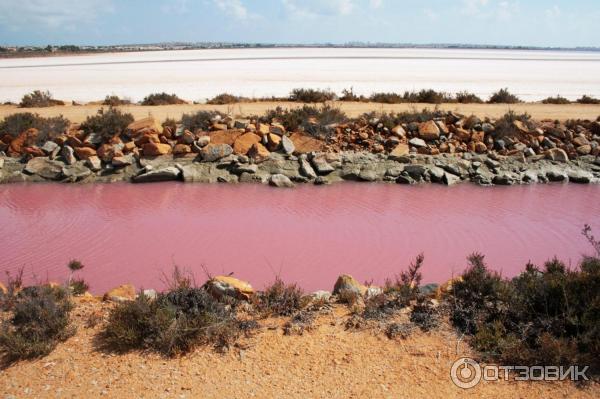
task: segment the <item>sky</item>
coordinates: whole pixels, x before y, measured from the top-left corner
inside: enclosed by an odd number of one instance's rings
[[[196,42],[327,43],[346,43],[351,41],[419,44],[448,43],[576,47],[581,46],[600,46],[600,0],[0,0],[0,45],[36,45],[59,44],[94,45],[169,42],[177,41]]]

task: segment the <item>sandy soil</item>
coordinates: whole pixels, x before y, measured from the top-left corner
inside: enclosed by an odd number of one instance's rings
[[[567,105],[550,105],[535,103],[525,103],[521,104],[442,104],[437,107],[443,110],[448,110],[467,115],[474,114],[480,117],[498,118],[511,109],[519,113],[526,112],[532,115],[533,119],[556,119],[560,120],[573,119],[596,119],[600,114],[600,105],[571,104]],[[188,113],[200,110],[218,110],[238,116],[261,115],[266,111],[277,106],[288,107],[298,107],[302,104],[290,102],[253,102],[228,105],[191,104],[159,106],[143,106],[135,105],[119,107],[122,109],[132,113],[136,119],[152,115],[162,121],[167,118],[179,119],[183,113]],[[19,112],[33,112],[45,116],[63,115],[73,122],[82,122],[87,116],[95,114],[100,107],[99,105],[65,106],[42,108],[31,108],[25,109],[14,106],[0,105],[0,118]],[[334,102],[333,105],[341,108],[352,118],[371,111],[392,111],[396,112],[418,110],[425,108],[434,109],[436,105],[428,104],[388,104],[349,102]]]
[[[103,326],[87,328],[83,325],[91,313],[107,314],[107,306],[97,302],[80,303],[74,311],[74,321],[78,328],[78,333],[45,358],[14,364],[0,371],[0,390],[7,398],[86,397],[143,398],[147,397],[206,398],[222,397],[237,398],[255,397],[262,398],[280,397],[291,398],[452,398],[477,397],[524,398],[543,397],[596,398],[600,396],[600,384],[591,384],[579,389],[571,383],[525,382],[500,382],[480,383],[475,389],[463,390],[454,386],[449,377],[450,365],[459,357],[470,353],[462,344],[457,354],[457,338],[450,328],[444,327],[433,333],[416,332],[407,340],[391,340],[375,330],[345,331],[344,326],[348,311],[346,307],[337,307],[319,319],[315,329],[301,336],[284,336],[280,327],[284,320],[272,319],[264,321],[262,331],[242,343],[243,347],[221,355],[209,348],[202,348],[182,358],[166,359],[153,354],[132,353],[124,355],[115,355],[94,350],[94,338]]]

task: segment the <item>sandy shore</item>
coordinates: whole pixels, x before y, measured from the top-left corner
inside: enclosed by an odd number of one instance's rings
[[[439,104],[438,108],[447,111],[453,111],[466,115],[474,114],[480,117],[498,118],[510,110],[520,113],[527,112],[535,119],[539,120],[546,119],[559,120],[563,121],[569,119],[587,119],[594,120],[600,116],[600,105],[571,104],[567,105],[558,105],[534,103],[508,104],[451,104]],[[303,104],[291,102],[251,102],[245,103],[226,105],[192,104],[159,106],[144,106],[134,105],[118,107],[133,114],[136,120],[151,115],[162,121],[168,118],[179,119],[182,114],[203,110],[217,110],[243,117],[262,114],[266,111],[278,106],[287,107],[298,107]],[[0,118],[19,112],[33,112],[45,116],[63,115],[73,122],[81,122],[88,116],[95,114],[101,106],[97,105],[67,106],[62,106],[43,108],[19,108],[15,106],[0,105]],[[397,112],[419,110],[425,108],[434,109],[437,105],[427,104],[388,104],[353,102],[332,102],[331,104],[342,109],[350,117],[356,117],[366,112],[375,111]]]
[[[212,398],[216,397],[354,398],[380,397],[385,398],[544,397],[597,398],[600,391],[598,383],[579,388],[569,382],[487,382],[468,390],[457,388],[450,380],[450,367],[456,359],[471,353],[464,343],[457,345],[457,337],[450,327],[443,327],[430,333],[415,332],[406,340],[388,338],[379,330],[345,330],[344,324],[350,310],[343,306],[335,306],[332,312],[319,318],[314,329],[301,336],[284,336],[280,327],[286,319],[268,319],[263,321],[261,330],[256,335],[241,342],[241,348],[231,349],[227,354],[220,354],[209,348],[201,348],[181,358],[168,359],[152,354],[131,353],[123,355],[102,352],[94,348],[94,342],[104,323],[88,329],[85,324],[92,312],[106,317],[110,305],[94,301],[78,304],[72,314],[73,322],[78,328],[76,335],[60,345],[49,355],[41,359],[14,364],[0,371],[0,390],[7,397],[93,397],[126,398],[141,397]]]

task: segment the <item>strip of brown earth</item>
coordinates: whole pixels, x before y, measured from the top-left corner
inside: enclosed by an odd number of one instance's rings
[[[449,369],[458,357],[471,355],[471,349],[460,342],[455,332],[447,327],[428,333],[416,332],[406,339],[388,339],[383,333],[372,330],[345,330],[343,323],[348,317],[349,309],[343,306],[334,307],[332,313],[320,316],[312,330],[301,335],[284,336],[282,327],[285,318],[272,318],[261,322],[261,330],[255,337],[247,339],[237,348],[222,355],[207,347],[203,347],[183,357],[171,359],[152,354],[135,352],[119,355],[97,351],[94,343],[105,322],[89,328],[90,317],[106,319],[112,305],[95,300],[80,299],[73,312],[72,321],[77,327],[76,335],[58,346],[50,355],[41,359],[20,362],[0,372],[0,390],[8,397],[97,397],[101,395],[108,398],[143,397],[201,397],[205,398],[228,397],[344,398],[373,397],[407,398],[540,397],[597,398],[600,388],[596,382],[581,388],[570,382],[526,382],[504,381],[481,383],[473,389],[464,390],[452,384]]]
[[[386,104],[366,102],[348,102],[337,101],[329,103],[338,107],[350,117],[356,117],[368,112],[399,112],[419,110],[426,108],[432,110],[436,108],[445,111],[450,111],[466,115],[474,114],[479,117],[499,118],[507,112],[512,110],[518,113],[527,113],[537,120],[547,119],[564,121],[570,119],[585,119],[594,120],[600,116],[600,105],[586,104],[567,104],[563,105],[530,103],[506,104],[458,104],[454,103],[437,105],[429,104]],[[226,113],[230,112],[237,116],[263,115],[266,111],[280,106],[286,108],[300,108],[303,104],[295,102],[250,102],[226,105],[194,104],[155,106],[126,105],[118,107],[124,111],[132,113],[136,120],[151,115],[161,122],[168,118],[179,120],[184,113],[191,113],[202,110],[216,110]],[[20,108],[16,106],[4,105],[0,106],[0,120],[11,114],[22,112],[33,112],[45,117],[61,115],[76,123],[81,123],[89,116],[95,115],[102,106],[90,104],[78,106],[60,106],[41,108]]]

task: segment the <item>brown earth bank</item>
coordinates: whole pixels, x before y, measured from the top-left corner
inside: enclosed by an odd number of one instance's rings
[[[334,101],[328,104],[338,107],[350,117],[356,117],[368,112],[410,112],[416,110],[428,109],[432,110],[436,108],[443,111],[450,111],[466,115],[473,114],[481,118],[498,118],[511,110],[518,113],[527,113],[537,120],[547,119],[564,121],[570,119],[586,119],[595,120],[600,114],[600,105],[586,104],[568,104],[562,105],[531,103],[503,104],[462,104],[450,103],[437,105],[420,103],[404,104],[386,104],[367,102],[356,102]],[[279,106],[286,108],[295,108],[302,107],[303,103],[293,102],[275,102],[261,101],[222,105],[200,104],[188,104],[153,106],[127,105],[117,107],[123,111],[132,113],[136,119],[152,116],[162,122],[168,118],[180,119],[183,114],[206,110],[216,110],[226,113],[232,112],[235,116],[245,117],[253,115],[260,115]],[[89,116],[94,116],[101,107],[99,104],[74,105],[37,108],[22,108],[12,105],[0,105],[0,120],[11,114],[22,112],[33,112],[45,117],[63,115],[71,121],[77,123],[81,123]]]
[[[300,335],[283,335],[284,318],[270,318],[262,320],[258,331],[225,353],[218,353],[208,347],[202,347],[182,357],[166,358],[152,353],[132,352],[121,355],[99,351],[94,340],[104,327],[112,305],[97,298],[78,298],[70,319],[78,327],[75,335],[59,345],[52,353],[41,359],[15,363],[0,370],[0,388],[4,398],[89,397],[134,398],[221,398],[225,397],[290,398],[360,398],[371,397],[394,398],[450,398],[479,397],[502,398],[597,398],[600,394],[600,385],[594,382],[579,386],[569,382],[520,382],[512,381],[482,382],[474,388],[466,390],[456,387],[450,379],[451,365],[460,357],[472,355],[472,351],[446,323],[431,332],[414,331],[407,339],[390,339],[376,328],[353,330],[344,328],[351,309],[342,305],[335,305],[318,317],[312,329]],[[90,327],[89,319],[101,319],[95,326]]]

